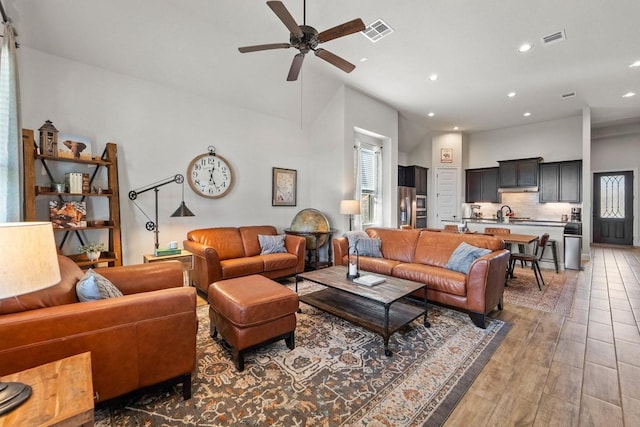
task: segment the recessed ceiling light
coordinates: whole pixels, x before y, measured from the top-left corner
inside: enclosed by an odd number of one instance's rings
[[[360,60],[360,62],[364,62],[368,60],[368,58],[366,57],[362,57]]]
[[[630,68],[639,67],[640,67],[640,60],[638,60],[629,65]]]
[[[439,78],[438,74],[432,74],[428,76],[430,81],[435,81]]]
[[[623,98],[627,98],[632,97],[636,95],[637,94],[633,92],[629,92],[622,95]]]
[[[433,112],[429,112],[428,115],[428,117],[434,117],[435,115],[435,113]]]
[[[532,49],[533,45],[530,43],[523,43],[523,44],[519,46],[517,50],[518,50],[519,53],[523,53],[527,52]]]
[[[516,92],[512,92],[514,91],[510,92],[506,95],[510,98],[512,98],[516,96]]]
[[[530,112],[526,112],[522,115],[525,117],[527,117],[531,116],[531,113]]]
[[[459,130],[459,128],[460,127],[456,126],[452,129],[455,130]]]

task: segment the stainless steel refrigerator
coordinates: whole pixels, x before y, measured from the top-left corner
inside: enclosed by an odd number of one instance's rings
[[[398,228],[403,228],[407,227],[416,228],[416,190],[414,187],[398,186]]]

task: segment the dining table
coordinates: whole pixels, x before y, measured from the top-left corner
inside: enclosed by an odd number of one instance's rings
[[[524,248],[525,246],[535,242],[539,239],[539,235],[532,235],[522,234],[511,233],[507,234],[501,234],[497,237],[501,237],[505,243],[513,245],[517,244],[521,252],[525,252]],[[507,278],[515,278],[512,271],[507,270]]]
[[[527,245],[533,243],[539,239],[539,235],[535,235],[519,234],[512,233],[508,234],[503,234],[499,235],[503,240],[506,243],[522,245]]]

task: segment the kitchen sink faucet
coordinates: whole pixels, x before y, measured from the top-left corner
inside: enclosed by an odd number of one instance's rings
[[[513,212],[509,205],[503,205],[497,213],[497,217],[499,222],[502,222],[503,216],[504,218],[503,211],[505,207],[508,209],[507,214],[509,214]]]

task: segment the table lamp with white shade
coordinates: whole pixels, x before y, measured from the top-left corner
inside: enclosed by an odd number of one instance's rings
[[[340,204],[340,214],[344,214],[349,215],[349,231],[352,231],[353,215],[357,215],[361,213],[360,208],[360,204],[359,200],[342,200]]]
[[[0,300],[25,294],[49,287],[59,283],[61,279],[56,246],[51,222],[15,222],[13,223],[0,223]],[[28,399],[31,394],[31,386],[17,382],[9,382],[5,383],[0,380],[0,415],[10,411],[18,406]]]

